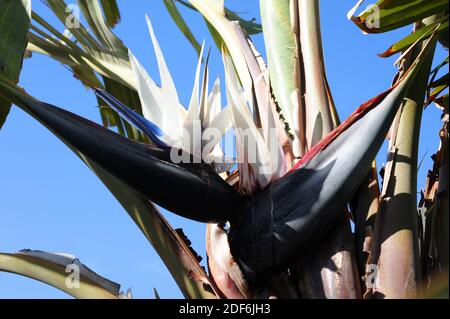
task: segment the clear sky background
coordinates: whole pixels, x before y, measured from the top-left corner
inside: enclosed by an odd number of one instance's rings
[[[155,251],[115,199],[85,165],[55,137],[33,119],[14,106],[4,127],[0,132],[0,252],[13,252],[25,248],[74,254],[84,263],[101,275],[121,284],[124,291],[131,287],[136,298],[153,298],[153,287],[157,289],[162,298],[182,298],[181,293]],[[360,104],[388,88],[396,71],[393,65],[395,58],[381,59],[376,54],[407,33],[405,29],[383,35],[363,35],[355,25],[346,19],[346,13],[357,0],[321,0],[322,30],[328,79],[342,120]],[[181,101],[186,105],[189,101],[197,59],[195,52],[172,21],[161,0],[118,0],[123,20],[115,30],[148,70],[155,80],[159,80],[156,64],[144,17],[148,12],[178,89]],[[30,94],[42,100],[60,106],[99,123],[100,119],[94,95],[74,79],[70,71],[48,57],[36,55],[25,61],[20,83]],[[0,298],[70,298],[66,294],[38,282],[15,275],[0,273]],[[431,165],[430,157],[439,146],[440,112],[433,105],[425,111],[421,134],[420,157],[425,156],[419,175],[419,190],[424,184],[427,170]],[[219,54],[199,15],[183,9],[189,23],[198,39],[205,39],[207,45],[212,47],[211,75],[224,77]],[[175,228],[183,228],[199,254],[205,257],[205,226],[165,212],[166,216]],[[226,6],[246,17],[260,19],[258,0],[226,0]],[[48,8],[39,1],[33,0],[33,9],[55,25],[59,25]],[[257,47],[264,54],[263,39],[261,35],[254,37]],[[386,146],[378,157],[380,168],[386,158]],[[441,47],[435,62],[440,62],[447,54]]]

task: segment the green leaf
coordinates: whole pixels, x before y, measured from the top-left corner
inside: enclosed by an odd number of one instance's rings
[[[448,64],[449,62],[449,56],[447,56],[442,62],[431,71],[431,74],[435,74],[435,73],[437,74],[441,68]]]
[[[322,140],[338,123],[338,117],[332,101],[331,93],[327,85],[321,32],[319,0],[299,0],[298,16],[299,25],[297,31],[300,40],[299,53],[301,63],[303,78],[299,75],[300,81],[303,82],[300,86],[300,92],[304,97],[304,122],[306,122],[305,134],[309,149]],[[295,115],[301,120],[303,118],[299,115]]]
[[[104,17],[98,0],[78,0],[78,3],[89,26],[92,31],[95,35],[97,39],[101,42],[102,46],[106,48],[111,52],[119,52],[125,55],[127,50],[123,43],[111,30]]]
[[[19,76],[22,66],[22,62],[27,42],[27,35],[31,19],[31,0],[23,0],[19,1],[0,1],[0,28],[1,32],[0,41],[0,73],[15,83],[19,81]],[[0,130],[3,125],[10,110],[10,103],[0,98]]]
[[[428,85],[427,100],[426,106],[435,101],[441,93],[445,91],[449,86],[449,75],[448,71],[436,81],[436,77],[440,70],[449,63],[449,56],[445,59],[429,73],[431,74],[430,84]]]
[[[34,25],[32,28],[38,35],[34,33],[29,34],[29,41],[28,49],[34,52],[47,55],[59,62],[68,66],[72,71],[75,77],[89,88],[95,87],[107,90],[113,95],[117,95],[125,102],[137,109],[140,109],[140,105],[136,105],[133,100],[129,100],[128,97],[132,96],[135,91],[124,85],[125,79],[121,81],[116,80],[119,75],[130,72],[123,63],[121,63],[125,72],[119,72],[115,74],[110,73],[110,69],[104,68],[97,62],[95,57],[84,52],[73,43],[55,30],[51,30],[54,36],[60,36],[60,40],[72,45],[66,47],[62,42],[49,40],[53,37]],[[119,133],[134,139],[134,134],[127,135],[125,128],[126,124],[123,123],[119,115],[108,107],[103,101],[99,100],[100,112],[103,123],[105,127],[116,127]],[[45,24],[38,15],[34,13],[35,20]],[[103,84],[97,76],[97,73],[102,76]],[[128,80],[133,81],[132,76]],[[127,126],[128,131],[132,128]],[[123,91],[129,91],[124,94]],[[141,137],[141,133],[137,136]],[[111,59],[112,63],[115,60]],[[108,85],[108,88],[103,87]]]
[[[79,3],[84,13],[91,30],[95,33],[99,40],[92,38],[81,33],[74,32],[77,42],[83,45],[80,47],[66,36],[58,31],[37,14],[33,13],[33,20],[46,30],[41,29],[38,25],[33,25],[29,37],[30,41],[29,50],[50,56],[61,63],[69,66],[76,78],[88,87],[102,88],[132,107],[137,111],[141,113],[141,107],[134,88],[134,76],[131,72],[131,67],[128,56],[128,50],[123,43],[109,28],[109,24],[104,19],[97,0],[80,0]],[[100,112],[103,123],[106,127],[116,127],[119,133],[137,141],[147,141],[142,134],[123,121],[118,114],[105,105],[103,101],[99,100]],[[53,0],[50,7],[60,19],[65,17],[63,9],[66,5],[64,1],[58,0]],[[99,80],[98,75],[102,77],[103,83]],[[84,29],[80,23],[80,28]]]
[[[231,21],[238,21],[242,28],[250,35],[258,34],[262,32],[262,28],[261,24],[257,23],[256,23],[254,19],[250,20],[247,20],[242,18],[236,13],[225,7],[224,8],[224,12],[226,17]],[[184,0],[174,0],[185,6],[195,11],[199,11],[195,8],[196,7]]]
[[[369,7],[357,16],[352,16],[351,19],[362,31],[369,33],[380,33],[390,31],[416,22],[437,13],[443,13],[448,10],[449,0],[380,0],[373,5]]]
[[[75,257],[65,254],[53,254],[40,251],[23,250],[14,254],[0,253],[0,271],[8,272],[28,277],[45,283],[63,291],[76,298],[85,299],[117,299],[125,296],[120,291],[120,285],[115,283],[100,276],[84,265]]]
[[[197,54],[200,54],[201,49],[201,45],[199,43],[196,39],[189,27],[186,23],[184,19],[175,4],[174,0],[163,0],[166,7],[169,13],[176,24],[180,30],[188,40],[197,52]]]
[[[34,32],[30,34],[30,44],[28,49],[34,52],[48,55],[57,60],[67,65],[73,70],[74,68],[83,69],[90,73],[89,78],[93,79],[92,72],[94,72],[119,82],[131,88],[135,87],[134,75],[132,73],[127,50],[123,48],[119,50],[114,49],[112,50],[98,42],[95,38],[80,31],[82,29],[86,30],[81,23],[79,28],[74,28],[73,34],[81,47],[53,27],[37,14],[34,11],[32,15],[34,21],[48,31],[45,31],[36,25],[31,26]],[[65,16],[65,10],[57,7],[54,12],[63,23]],[[85,83],[91,82],[83,77],[79,79]],[[51,4],[60,3],[51,1]],[[81,76],[84,74],[76,74]]]
[[[431,103],[436,100],[440,93],[441,94],[448,86],[448,72],[443,76],[440,79],[436,80],[436,78],[441,69],[447,65],[448,65],[449,61],[449,57],[448,55],[445,59],[430,72],[430,84],[428,85],[427,100],[426,106],[427,106]],[[430,89],[434,89],[430,91]]]
[[[432,83],[431,86],[433,89],[430,93],[428,100],[428,104],[435,100],[441,93],[449,87],[449,74],[447,73],[439,79]]]
[[[430,85],[430,87],[435,88],[442,85],[447,85],[448,87],[449,79],[449,74],[447,73],[437,80],[433,81]]]
[[[101,0],[101,4],[108,26],[112,28],[115,27],[116,24],[120,22],[121,18],[120,12],[117,4],[116,0]]]
[[[68,6],[64,0],[44,0],[44,2],[52,11],[60,21],[70,32],[84,48],[87,48],[96,50],[100,50],[101,48],[98,42],[89,32],[84,26],[78,18],[77,15],[72,12],[72,8]],[[35,20],[34,13],[33,11],[33,20]],[[47,22],[45,26],[46,27],[48,26]]]
[[[394,44],[385,51],[385,52],[378,54],[381,57],[388,57],[405,50],[415,43],[419,40],[423,40],[431,36],[436,29],[438,33],[439,32],[448,32],[449,24],[448,15],[431,24],[425,27],[421,28],[399,41]]]
[[[448,28],[439,33],[438,40],[442,46],[446,48],[448,51],[449,45],[449,30]]]
[[[223,40],[220,34],[210,22],[202,15],[208,30],[216,45],[219,50],[226,46],[225,45]],[[201,14],[195,7],[188,2],[187,2],[183,0],[174,0],[192,10]]]
[[[256,20],[246,20],[242,18],[237,14],[229,9],[225,8],[225,13],[228,19],[232,21],[238,21],[240,25],[247,33],[247,34],[252,35],[258,34],[262,32],[262,25],[254,22]]]
[[[240,47],[239,39],[233,24],[226,16],[225,9],[223,6],[223,1],[212,1],[210,2],[198,0],[190,0],[190,2],[203,16],[211,25],[215,29],[222,39],[226,47],[229,52],[239,76],[241,82],[244,89],[250,89],[252,86],[252,80],[247,65],[246,61],[243,55],[241,45]]]
[[[260,0],[262,24],[263,24],[265,45],[268,59],[268,65],[273,93],[277,102],[277,104],[285,121],[290,129],[295,128],[293,109],[291,97],[297,88],[296,83],[296,69],[295,62],[297,58],[297,46],[294,33],[291,28],[289,0]]]

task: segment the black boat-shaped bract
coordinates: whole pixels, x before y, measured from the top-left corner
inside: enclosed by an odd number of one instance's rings
[[[25,93],[9,81],[0,79],[1,94],[38,120],[73,149],[78,151],[97,164],[155,203],[172,212],[191,219],[203,222],[226,222],[232,218],[242,200],[240,195],[224,181],[206,164],[189,163],[176,165],[170,161],[170,149],[163,149],[130,140],[95,123],[52,105],[38,101]]]

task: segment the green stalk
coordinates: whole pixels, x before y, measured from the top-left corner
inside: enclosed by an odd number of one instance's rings
[[[359,274],[365,274],[367,262],[371,251],[371,242],[373,237],[373,233],[376,216],[379,210],[380,204],[380,189],[378,181],[378,175],[376,163],[374,162],[364,181],[359,188],[352,202],[353,206],[353,213],[355,220],[355,239],[357,260],[358,264]],[[361,276],[361,285],[364,291],[366,290],[365,282]]]
[[[300,34],[301,52],[303,61],[306,110],[306,135],[308,143],[308,148],[311,148],[333,129],[333,122],[328,93],[325,80],[325,70],[322,44],[320,23],[319,0],[299,0],[299,14]]]
[[[302,83],[298,84],[304,98],[300,106],[304,108],[302,114],[297,114],[299,121],[303,120],[305,124],[302,128],[303,132],[300,136],[306,136],[306,149],[310,149],[338,125],[339,120],[326,79],[320,23],[319,0],[292,0],[298,2],[297,6],[290,7],[298,10],[298,46],[302,72],[300,72]],[[351,299],[360,298],[361,294],[355,248],[348,219],[343,209],[341,220],[337,223],[317,249],[297,265],[298,277],[298,287],[303,298],[328,298]]]
[[[270,75],[272,92],[277,103],[278,109],[286,124],[289,133],[295,135],[296,121],[291,98],[292,94],[298,90],[297,84],[298,66],[298,48],[293,30],[292,24],[294,24],[290,15],[290,0],[260,0],[260,5],[261,15],[265,45],[268,59],[268,67]]]
[[[190,4],[198,10],[203,16],[214,28],[222,38],[230,54],[243,87],[246,89],[252,87],[252,80],[245,60],[243,56],[238,37],[233,27],[233,23],[227,19],[225,8],[220,5],[220,1],[212,1],[190,0]]]
[[[31,278],[52,286],[78,299],[119,299],[119,291],[115,292],[102,286],[100,281],[95,281],[81,273],[79,277],[78,287],[75,287],[67,285],[68,278],[71,272],[67,270],[66,266],[55,263],[47,260],[21,254],[6,254],[0,253],[0,272],[7,272]],[[105,281],[105,279],[98,277]]]
[[[430,50],[424,60],[424,64],[406,95],[404,103],[400,109],[391,132],[388,162],[386,166],[383,186],[381,208],[377,216],[375,227],[373,254],[369,263],[377,265],[375,274],[376,278],[376,286],[371,288],[368,295],[369,298],[414,298],[418,296],[418,284],[421,280],[418,242],[417,201],[416,195],[417,185],[418,152],[420,128],[425,95],[433,58],[434,50]],[[410,65],[425,44],[421,43],[411,52],[404,66],[405,70]],[[427,20],[424,24],[432,23],[434,18]]]
[[[106,19],[106,21],[109,27],[114,28],[116,24],[120,22],[121,18],[120,12],[117,4],[116,0],[101,0],[101,7]]]
[[[186,38],[191,44],[197,53],[197,55],[200,55],[201,50],[201,46],[200,44],[195,37],[184,19],[177,7],[174,0],[163,0],[163,2],[165,6],[171,17],[177,26]]]

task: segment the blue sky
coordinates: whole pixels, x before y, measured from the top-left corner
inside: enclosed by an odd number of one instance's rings
[[[0,134],[0,252],[12,252],[26,248],[55,252],[65,252],[73,254],[97,273],[121,284],[124,290],[131,287],[136,298],[153,298],[153,286],[157,289],[162,298],[182,298],[178,288],[156,253],[125,212],[103,185],[73,153],[55,137],[34,120],[14,106],[6,123]],[[384,35],[363,35],[345,16],[356,0],[321,0],[323,38],[328,78],[340,116],[344,119],[360,104],[389,87],[395,72],[393,65],[395,58],[381,59],[376,55],[409,31],[404,29]],[[187,104],[190,96],[197,59],[194,51],[174,24],[160,0],[145,1],[141,0],[130,1],[118,0],[123,19],[115,31],[146,67],[154,78],[158,80],[156,64],[146,26],[144,14],[149,14],[183,102]],[[32,58],[25,61],[20,83],[29,93],[42,100],[59,106],[98,122],[100,119],[94,95],[80,84],[67,69],[46,57],[35,54]],[[33,280],[9,274],[0,273],[0,298],[69,298],[66,294]],[[440,112],[432,106],[425,111],[421,134],[420,157],[427,154],[419,172],[419,189],[424,183],[427,170],[431,165],[430,155],[435,152],[439,144],[437,134],[440,127]],[[220,57],[201,18],[197,14],[183,10],[196,36],[212,47],[211,72],[212,76],[222,76],[223,72]],[[193,243],[194,248],[205,258],[205,226],[165,212],[166,216],[175,228],[182,227]],[[259,22],[258,0],[227,0],[226,5],[248,18],[256,17]],[[33,5],[35,11],[57,25],[55,18],[41,2],[34,0]],[[259,50],[264,53],[263,37],[259,35],[253,38]],[[380,168],[386,157],[385,146],[378,157]],[[440,62],[448,54],[439,48],[436,61]]]

